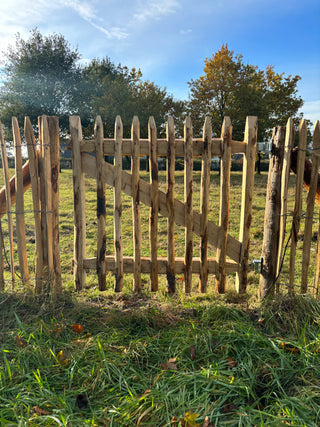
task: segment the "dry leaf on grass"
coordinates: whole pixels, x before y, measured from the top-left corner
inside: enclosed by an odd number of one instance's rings
[[[23,339],[20,335],[16,336],[15,339],[16,343],[19,348],[23,348],[27,346],[27,342],[24,340]]]
[[[192,361],[195,359],[196,355],[196,351],[194,346],[191,346],[190,351],[190,357]]]
[[[227,361],[228,361],[229,366],[234,367],[238,366],[237,365],[237,363],[232,357],[228,357]]]
[[[79,324],[75,324],[71,325],[72,328],[75,333],[81,333],[83,331],[83,327]]]
[[[37,406],[34,406],[32,409],[33,414],[40,415],[49,415],[50,413],[44,410]]]
[[[177,370],[177,366],[175,362],[176,362],[176,358],[169,358],[168,362],[161,363],[161,368],[164,370]]]

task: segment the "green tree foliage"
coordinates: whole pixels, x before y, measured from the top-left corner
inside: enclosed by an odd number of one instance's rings
[[[66,130],[68,123],[68,114],[73,111],[74,97],[77,93],[81,69],[78,64],[80,56],[77,50],[72,50],[63,36],[55,34],[45,37],[36,29],[32,29],[30,38],[26,41],[17,33],[15,45],[10,47],[6,53],[6,62],[2,71],[4,82],[0,90],[0,102],[1,120],[5,125],[10,126],[12,116],[17,116],[20,123],[23,123],[24,116],[28,115],[32,121],[36,122],[38,116],[43,114],[60,116],[60,126]]]
[[[206,114],[211,117],[214,130],[218,136],[224,116],[230,116],[233,124],[233,134],[235,138],[242,138],[244,129],[246,116],[251,115],[258,116],[258,138],[261,142],[268,137],[272,128],[277,125],[285,125],[289,117],[295,117],[303,102],[297,94],[297,84],[300,79],[299,76],[285,76],[284,73],[279,74],[275,72],[273,67],[269,66],[265,70],[261,70],[257,67],[249,64],[244,64],[242,55],[235,55],[233,51],[229,50],[227,45],[223,45],[220,50],[204,61],[204,75],[195,80],[188,82],[190,90],[190,97],[188,108],[192,118],[196,134],[200,134]]]

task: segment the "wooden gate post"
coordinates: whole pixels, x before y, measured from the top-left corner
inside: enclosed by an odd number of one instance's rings
[[[277,263],[279,243],[280,220],[281,204],[281,180],[283,160],[283,154],[285,139],[286,127],[277,127],[273,129],[272,142],[272,156],[270,160],[269,167],[264,225],[264,236],[262,250],[262,265],[260,277],[259,294],[259,300],[262,301],[265,297],[274,293],[277,270]]]
[[[84,288],[86,279],[86,272],[83,264],[86,253],[86,234],[85,211],[85,196],[84,173],[82,169],[81,149],[82,133],[80,117],[78,116],[70,116],[69,120],[70,125],[72,156],[74,203],[74,274],[76,291],[80,291]]]
[[[250,235],[250,231],[252,219],[252,208],[254,184],[255,161],[257,138],[257,117],[250,116],[246,118],[245,136],[244,141],[246,144],[246,150],[243,157],[243,170],[242,195],[239,240],[241,244],[241,248],[239,260],[240,264],[236,279],[236,286],[237,292],[241,294],[246,292],[248,271],[249,269],[249,257]]]

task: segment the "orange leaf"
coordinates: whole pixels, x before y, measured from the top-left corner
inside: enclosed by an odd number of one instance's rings
[[[39,415],[49,415],[50,413],[38,407],[39,406],[34,406],[33,409],[33,413]]]
[[[146,390],[140,398],[141,399],[148,395],[151,391],[152,390],[147,389],[149,390]]]
[[[228,363],[231,367],[235,367],[237,366],[237,362],[231,357],[228,357]]]
[[[79,324],[75,324],[71,325],[71,326],[74,332],[79,333],[81,333],[83,331],[83,327]]]

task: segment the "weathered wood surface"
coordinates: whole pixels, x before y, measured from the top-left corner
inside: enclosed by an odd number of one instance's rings
[[[192,149],[193,157],[202,157],[203,140],[202,138],[193,138]],[[239,153],[245,153],[247,146],[246,141],[239,141],[231,140],[231,148],[232,154]],[[157,139],[158,156],[165,157],[167,156],[168,152],[167,148],[168,142],[167,138],[163,139]],[[212,156],[222,156],[221,138],[212,138],[212,148],[211,150]],[[114,146],[115,140],[107,137],[104,141],[104,155],[114,155]],[[183,139],[175,139],[174,143],[175,147],[175,152],[177,157],[184,157],[184,143]],[[81,142],[81,152],[95,153],[94,141],[87,140]],[[150,151],[149,143],[149,139],[140,139],[140,156],[148,156]],[[131,156],[132,152],[132,139],[123,139],[122,149],[124,157],[126,155]]]
[[[59,118],[55,116],[47,117],[49,135],[50,145],[51,176],[52,209],[53,239],[53,268],[55,280],[54,281],[54,294],[56,295],[61,294],[62,290],[61,263],[60,259],[59,228],[59,205],[60,201],[59,194],[59,182],[60,160],[60,146],[59,123]]]
[[[199,291],[203,293],[207,292],[208,272],[208,225],[209,203],[210,179],[211,160],[212,130],[211,122],[208,116],[206,117],[203,129],[203,150],[202,161],[201,176],[200,199],[200,256],[201,262],[199,286]]]
[[[38,153],[35,139],[31,123],[29,117],[25,117],[24,129],[30,166],[29,165],[28,170],[31,184],[35,227],[35,244],[36,248],[35,261],[35,272],[36,276],[35,293],[40,294],[42,290],[43,270],[43,257],[41,225],[41,213],[40,188],[38,162]]]
[[[10,252],[10,267],[12,283],[12,287],[14,287],[15,279],[14,253],[13,242],[13,225],[11,207],[11,197],[9,197],[10,193],[10,181],[9,174],[8,161],[5,143],[3,132],[2,124],[0,121],[0,139],[2,160],[2,164],[4,175],[5,187],[6,201],[6,205],[8,225],[9,242]]]
[[[105,185],[103,177],[103,165],[104,161],[103,148],[103,126],[101,117],[97,116],[94,129],[96,152],[96,159],[97,177],[96,181],[97,201],[97,253],[96,266],[98,278],[98,282],[99,290],[104,291],[106,288],[106,267],[105,263],[106,247],[106,206]]]
[[[314,209],[315,197],[317,188],[318,178],[319,160],[320,138],[320,128],[319,121],[316,121],[314,126],[313,137],[313,144],[312,165],[309,190],[307,198],[307,203],[305,224],[304,233],[303,245],[302,262],[301,285],[301,293],[306,293],[308,285],[308,272],[310,260],[310,255],[312,236],[312,229]]]
[[[228,234],[227,252],[227,256],[238,263],[241,246],[240,242],[236,239],[229,235]],[[95,158],[88,154],[82,154],[82,160],[83,172],[96,179],[96,165]],[[185,203],[176,199],[174,201],[174,216],[175,224],[181,226],[185,227]],[[150,207],[150,184],[143,180],[140,180],[139,198],[140,202]],[[218,236],[220,227],[210,220],[208,226],[208,243],[217,249],[218,241]],[[132,175],[122,170],[122,191],[132,197]],[[159,190],[159,214],[165,217],[168,217],[168,212],[166,198],[166,193]],[[114,166],[108,163],[104,163],[104,177],[105,181],[108,185],[113,186],[113,170]],[[194,233],[200,236],[200,214],[194,211]]]
[[[289,274],[289,286],[288,290],[289,294],[294,294],[295,264],[296,248],[297,244],[302,210],[302,196],[303,182],[306,150],[307,140],[307,129],[306,120],[301,120],[299,127],[299,147],[297,163],[297,174],[296,178],[295,199],[295,204],[293,214],[292,228],[291,235],[290,259]]]
[[[192,290],[192,269],[193,247],[193,220],[194,216],[193,207],[193,163],[192,140],[193,132],[191,118],[187,116],[185,123],[184,130],[185,152],[184,186],[185,216],[185,269],[184,273],[185,279],[185,292],[189,294]],[[201,228],[200,233],[201,235]]]
[[[286,128],[286,132],[284,148],[283,161],[282,171],[281,178],[281,195],[280,199],[281,201],[280,220],[279,239],[279,243],[277,265],[277,275],[278,277],[281,266],[283,251],[284,242],[286,231],[287,207],[287,199],[289,182],[290,174],[291,154],[294,143],[294,128],[292,119],[290,118],[287,123]]]
[[[317,242],[315,258],[315,272],[313,286],[313,292],[314,296],[317,296],[319,292],[319,286],[320,266],[320,208],[318,211],[319,216],[318,231]]]
[[[134,264],[134,282],[133,287],[135,292],[139,292],[141,289],[141,226],[140,203],[139,195],[140,191],[140,125],[137,115],[133,119],[131,131],[131,138],[133,143],[132,154],[132,167],[131,171],[132,177],[132,203],[133,225],[133,242]]]
[[[141,260],[141,272],[144,274],[151,274],[152,268],[152,262],[150,258],[142,257]],[[134,273],[134,257],[123,257],[124,267],[124,273]],[[175,271],[177,275],[183,275],[185,268],[185,262],[184,258],[179,257],[175,259]],[[167,274],[167,264],[168,260],[165,258],[158,258],[158,273],[165,275]],[[116,268],[116,261],[114,256],[106,256],[106,266],[108,271],[115,272]],[[208,270],[209,274],[216,274],[218,266],[216,258],[208,258]],[[233,273],[238,271],[239,264],[233,261],[226,261],[226,273],[228,274]],[[96,269],[96,258],[86,258],[84,261],[84,269]],[[192,263],[192,272],[195,274],[200,274],[200,270],[201,262],[200,258],[193,258]]]
[[[150,247],[152,267],[151,276],[151,291],[156,292],[158,289],[158,261],[157,257],[158,249],[158,223],[159,201],[159,188],[158,165],[157,159],[158,155],[157,148],[157,131],[154,118],[150,117],[148,126],[148,130],[150,143],[150,151],[149,155],[150,167],[150,214],[149,231]]]
[[[26,242],[25,216],[24,209],[24,201],[23,180],[22,163],[21,140],[19,127],[17,118],[13,116],[12,120],[13,140],[14,144],[15,162],[15,174],[16,178],[15,181],[16,203],[16,226],[17,246],[19,263],[19,267],[22,283],[25,285],[29,285],[29,274],[27,257]]]
[[[259,299],[262,300],[266,297],[274,294],[275,284],[277,272],[277,265],[279,242],[280,223],[281,201],[281,182],[284,148],[286,132],[286,127],[277,127],[273,129],[271,158],[269,165],[265,214],[264,221],[264,236],[261,256],[262,260],[259,288]]]
[[[168,261],[167,268],[167,293],[172,294],[176,291],[175,266],[175,251],[174,228],[175,219],[174,204],[175,169],[175,130],[173,118],[169,117],[167,121],[166,130],[166,134],[168,142],[167,151],[167,179],[166,198],[168,214],[167,225]]]
[[[5,266],[4,262],[3,249],[4,242],[3,241],[3,237],[1,220],[0,218],[0,291],[3,291],[5,288],[4,272]]]
[[[114,157],[114,180],[113,184],[114,188],[114,241],[116,261],[115,284],[115,292],[121,292],[123,287],[123,254],[122,231],[122,197],[121,193],[122,185],[121,183],[122,179],[122,149],[123,127],[121,117],[117,115],[115,123],[115,134]]]
[[[220,226],[218,247],[217,249],[218,271],[216,277],[216,290],[220,293],[225,293],[226,289],[226,267],[227,245],[228,234],[229,216],[230,186],[231,155],[232,127],[230,117],[225,117],[222,127],[221,135],[222,141],[222,151],[220,185],[220,203],[219,226]]]
[[[82,132],[80,118],[79,116],[72,116],[69,118],[70,124],[71,141],[72,151],[73,177],[74,207],[74,273],[76,290],[81,291],[85,286],[86,274],[83,265],[83,261],[86,255],[86,234],[85,211],[85,192],[83,164],[80,145],[82,138]],[[96,159],[90,156],[93,163],[94,174],[96,178]]]
[[[47,210],[46,206],[45,173],[45,166],[43,140],[43,129],[42,131],[43,123],[43,118],[46,116],[39,116],[38,119],[39,143],[38,160],[39,180],[40,186],[40,190],[41,216],[41,229],[42,247],[42,251],[43,263],[44,269],[48,264],[48,257],[47,234],[47,216],[46,214]]]
[[[250,116],[246,118],[245,135],[245,141],[247,145],[245,153],[243,157],[243,169],[242,192],[242,196],[240,222],[240,227],[239,240],[241,244],[240,263],[240,269],[236,279],[236,286],[237,292],[241,294],[246,292],[247,280],[249,269],[249,257],[250,235],[250,231],[252,219],[252,209],[253,199],[254,181],[255,161],[257,138],[257,117]]]

